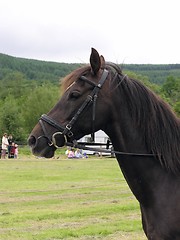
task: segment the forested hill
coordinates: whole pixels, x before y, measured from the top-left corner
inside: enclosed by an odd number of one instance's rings
[[[123,66],[122,64],[122,68],[126,71],[127,70],[133,72],[134,72],[143,76],[147,76],[149,81],[152,83],[154,83],[160,85],[164,83],[170,75],[171,76],[172,76],[180,79],[180,64],[140,64],[126,64]]]
[[[14,57],[4,54],[0,54],[0,80],[6,77],[5,76],[11,72],[19,72],[23,74],[25,79],[30,80],[36,80],[40,82],[49,81],[54,82],[58,82],[60,78],[64,77],[66,75],[76,68],[82,66],[79,63],[75,64],[60,63],[54,62],[49,62],[37,60],[27,59]],[[159,84],[163,84],[166,80],[168,76],[173,76],[176,78],[180,78],[180,64],[162,64],[158,65],[154,64],[122,64],[121,66],[124,72],[133,72],[138,75],[147,76],[149,81],[153,83]]]
[[[80,66],[80,64],[68,64],[64,63],[48,62],[44,61],[36,60],[21,58],[14,57],[0,53],[0,80],[4,78],[8,74],[12,72],[19,72],[23,74],[25,79],[30,80],[37,80],[41,82],[48,81],[55,82],[59,82],[59,79],[63,77],[69,73],[73,70]]]

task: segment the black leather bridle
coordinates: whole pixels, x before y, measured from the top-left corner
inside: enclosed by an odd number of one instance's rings
[[[73,133],[71,130],[80,115],[89,104],[93,103],[92,118],[92,137],[94,140],[94,135],[95,131],[94,127],[95,121],[95,115],[96,103],[97,97],[99,92],[106,80],[109,73],[108,69],[104,69],[101,77],[98,84],[95,83],[91,81],[84,76],[81,76],[80,79],[88,83],[94,87],[90,94],[89,94],[76,113],[72,118],[69,123],[65,126],[63,126],[58,123],[53,119],[47,115],[45,114],[44,114],[40,117],[39,122],[42,128],[44,135],[40,136],[38,139],[42,138],[43,137],[47,139],[49,146],[53,146],[56,148],[62,148],[57,145],[56,138],[59,134],[60,135],[64,137],[64,145],[86,150],[101,152],[110,153],[111,155],[116,154],[120,155],[139,156],[143,156],[150,157],[155,156],[154,154],[136,153],[121,152],[112,150],[110,150],[99,148],[86,147],[83,142],[83,144],[79,143],[74,139],[73,138],[72,142],[68,142],[67,138],[72,139],[73,137]],[[54,133],[50,139],[47,133],[46,126],[45,128],[44,122],[45,122],[53,127],[58,131]],[[120,74],[119,69],[117,70],[112,63],[109,63],[116,71],[119,76]],[[125,76],[121,79],[121,80],[120,84],[122,82]],[[96,142],[94,145],[102,145],[100,144],[96,144]],[[91,145],[93,145],[94,144],[92,142]]]
[[[109,71],[106,69],[104,69],[101,77],[98,84],[95,83],[86,78],[85,76],[81,76],[80,79],[86,82],[94,87],[90,94],[87,97],[76,113],[70,121],[65,127],[56,122],[56,121],[44,113],[40,118],[39,122],[41,126],[44,133],[44,136],[40,136],[39,138],[44,137],[48,139],[48,143],[51,147],[53,144],[56,148],[60,148],[59,147],[56,142],[56,136],[59,135],[64,136],[65,142],[67,146],[67,139],[70,138],[70,140],[73,136],[73,132],[71,130],[78,118],[87,106],[91,103],[93,103],[92,116],[92,137],[94,141],[95,123],[95,118],[96,102],[98,94],[104,83],[107,78]],[[52,139],[49,138],[47,132],[44,122],[48,123],[50,125],[56,129],[59,131],[57,132],[52,135]]]

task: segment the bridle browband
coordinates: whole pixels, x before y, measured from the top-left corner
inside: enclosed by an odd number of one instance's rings
[[[75,140],[71,141],[73,142],[68,142],[67,138],[72,139],[73,135],[73,133],[71,130],[80,115],[83,111],[89,104],[93,103],[92,110],[92,137],[94,141],[94,139],[95,127],[94,129],[95,119],[96,101],[99,92],[106,80],[109,73],[108,69],[103,69],[103,72],[98,84],[95,83],[88,79],[84,76],[81,76],[80,79],[86,82],[94,87],[92,91],[86,98],[86,99],[72,118],[69,123],[65,126],[63,126],[58,123],[53,119],[47,115],[45,114],[44,114],[40,117],[39,122],[41,126],[44,133],[45,134],[41,136],[37,139],[39,139],[43,137],[47,139],[48,143],[49,146],[53,146],[56,148],[62,148],[57,145],[56,138],[59,134],[60,135],[64,137],[64,145],[73,147],[85,150],[95,151],[99,152],[110,153],[111,155],[116,154],[120,155],[139,156],[143,156],[150,157],[155,156],[154,154],[136,153],[132,153],[122,152],[111,150],[99,148],[86,147],[84,143],[79,143]],[[52,139],[49,138],[48,135],[44,122],[46,122],[57,130],[59,130],[52,135]],[[112,63],[108,63],[108,65],[114,68],[119,76],[120,76],[120,70],[116,65]],[[126,76],[123,76],[123,81],[125,77]],[[104,144],[98,144],[101,145],[106,145]],[[90,144],[93,145],[93,142]]]

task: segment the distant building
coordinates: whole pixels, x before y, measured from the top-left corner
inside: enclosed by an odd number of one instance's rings
[[[107,149],[108,145],[108,143],[110,140],[108,136],[104,131],[100,130],[96,132],[95,135],[94,143],[98,144],[96,143],[105,144],[103,145],[93,145],[92,140],[91,134],[86,135],[79,140],[78,142],[85,142],[89,143],[87,145],[87,147],[95,148],[98,148]],[[84,150],[88,155],[99,155],[97,156],[106,155],[112,155],[109,153],[102,153],[95,150],[96,151]],[[109,147],[109,151],[112,147],[112,146],[111,144]],[[92,143],[92,145],[89,144]]]

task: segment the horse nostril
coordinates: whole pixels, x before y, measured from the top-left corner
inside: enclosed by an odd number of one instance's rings
[[[28,140],[28,142],[29,146],[33,147],[36,143],[36,138],[34,136],[30,136]]]

